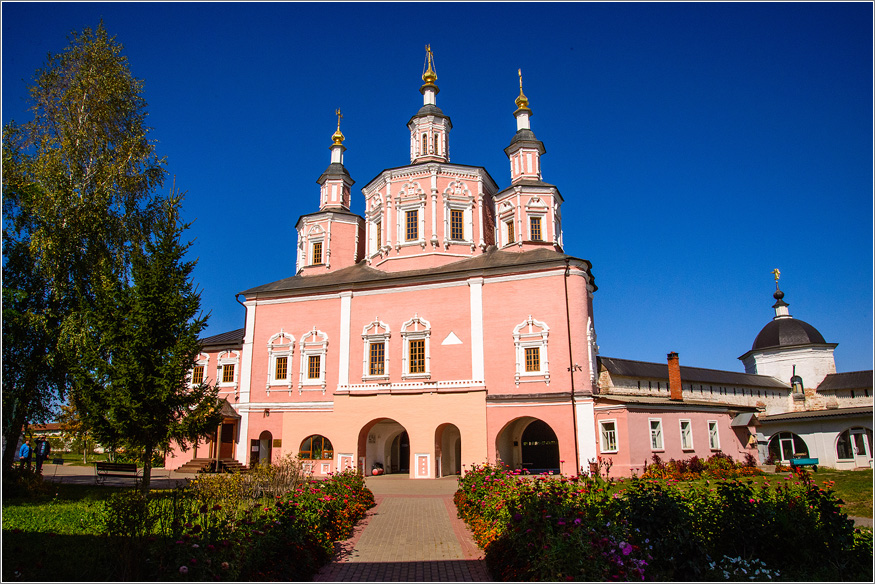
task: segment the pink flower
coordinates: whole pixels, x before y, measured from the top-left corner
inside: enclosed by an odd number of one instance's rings
[[[187,566],[184,565],[179,568],[179,573],[184,575],[187,574],[189,570]]]

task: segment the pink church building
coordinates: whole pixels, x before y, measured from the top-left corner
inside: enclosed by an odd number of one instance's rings
[[[420,109],[409,119],[410,162],[382,171],[363,186],[364,217],[350,211],[353,181],[345,167],[340,119],[330,147],[330,161],[313,192],[313,212],[298,219],[295,275],[246,290],[237,295],[246,309],[245,328],[205,338],[190,382],[218,383],[225,418],[214,434],[185,451],[175,448],[166,455],[165,468],[196,471],[209,467],[237,468],[296,455],[317,476],[353,467],[369,475],[375,468],[425,479],[460,473],[465,466],[498,462],[533,472],[576,474],[601,458],[611,460],[613,477],[639,473],[654,454],[668,460],[724,453],[740,461],[748,454],[761,461],[780,444],[794,444],[786,413],[810,409],[808,402],[781,367],[788,354],[802,366],[811,360],[809,381],[827,383],[835,395],[851,392],[854,408],[871,410],[871,395],[853,399],[857,382],[836,378],[831,346],[820,338],[761,340],[743,357],[747,373],[681,367],[674,352],[661,364],[598,357],[593,311],[594,280],[589,261],[564,253],[560,189],[542,179],[541,160],[546,148],[530,128],[531,109],[521,87],[515,103],[516,132],[505,151],[510,163],[510,184],[502,189],[485,168],[450,162],[450,119],[437,105],[437,77],[429,49]],[[850,444],[861,435],[869,441],[865,453],[871,462],[871,425],[845,416],[830,448],[853,463]],[[758,416],[775,418],[775,431],[764,435]],[[783,303],[775,317],[785,329],[792,323]],[[859,417],[853,407],[841,411]]]
[[[485,168],[450,162],[450,118],[436,105],[437,79],[430,51],[421,89],[423,104],[410,120],[410,164],[386,169],[363,186],[365,217],[350,212],[353,180],[343,165],[344,149],[340,123],[332,138],[330,164],[319,178],[313,211],[297,222],[297,271],[295,276],[246,290],[237,295],[246,307],[245,329],[205,339],[191,382],[216,382],[227,404],[225,420],[214,436],[185,452],[174,450],[167,456],[167,467],[196,466],[214,459],[248,465],[289,454],[300,455],[315,475],[353,467],[369,473],[377,462],[387,472],[404,472],[415,478],[433,478],[461,472],[462,466],[498,460],[520,468],[571,472],[597,454],[593,434],[593,391],[597,376],[593,314],[594,281],[589,261],[565,254],[562,247],[561,195],[557,187],[542,180],[540,159],[546,150],[530,128],[531,109],[521,87],[515,103],[516,133],[505,150],[511,167],[510,185],[501,189]]]

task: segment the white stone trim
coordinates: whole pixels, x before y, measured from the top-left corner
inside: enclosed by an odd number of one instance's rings
[[[328,344],[328,338],[327,334],[319,330],[314,325],[313,329],[302,335],[300,343],[301,363],[299,374],[299,394],[306,389],[321,389],[322,393],[325,394],[326,382],[327,352]],[[309,356],[320,356],[320,369],[318,378],[309,378]]]
[[[338,385],[345,385],[349,383],[350,351],[351,351],[350,342],[351,308],[352,292],[347,291],[340,294],[340,323],[339,372]]]
[[[402,379],[430,379],[431,375],[430,370],[430,344],[431,326],[428,321],[420,317],[417,312],[414,317],[402,324],[401,329],[401,334],[403,347],[402,362]],[[424,340],[424,348],[425,368],[424,372],[418,373],[410,373],[409,370],[410,359],[409,354],[409,346],[411,340]]]
[[[467,282],[470,288],[470,319],[472,362],[472,378],[476,380],[485,380],[485,374],[484,328],[483,321],[483,291],[484,279],[481,277],[468,279]]]
[[[379,317],[375,317],[375,320],[364,326],[362,331],[363,347],[363,359],[362,380],[377,381],[388,380],[390,375],[389,373],[390,359],[389,355],[391,331],[389,325],[379,320]],[[371,344],[381,342],[384,344],[383,365],[383,374],[373,375],[370,374],[370,352]]]
[[[548,342],[549,328],[546,323],[536,320],[530,314],[528,318],[513,329],[513,336],[515,348],[516,362],[515,382],[517,386],[526,378],[535,378],[539,381],[543,380],[549,386],[550,379],[548,349]],[[525,350],[528,348],[539,348],[539,370],[535,372],[526,371]],[[535,332],[535,328],[541,329]]]
[[[268,395],[273,386],[285,386],[290,392],[292,387],[292,359],[294,350],[295,340],[293,335],[286,333],[281,327],[281,331],[273,335],[267,342],[268,362],[268,371],[266,383],[266,388]],[[286,377],[281,379],[275,379],[276,365],[276,359],[280,357],[287,357],[287,364]],[[282,342],[285,338],[288,342]]]

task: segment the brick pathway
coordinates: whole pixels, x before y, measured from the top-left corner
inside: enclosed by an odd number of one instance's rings
[[[368,478],[368,486],[375,494],[377,506],[370,510],[367,517],[357,528],[352,538],[342,543],[336,560],[322,569],[314,580],[326,582],[385,582],[398,581],[419,582],[490,581],[481,552],[472,541],[470,533],[462,521],[457,518],[452,498],[455,487],[455,479],[415,480],[389,475]]]

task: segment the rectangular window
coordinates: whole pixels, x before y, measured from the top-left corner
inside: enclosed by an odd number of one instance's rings
[[[222,366],[222,383],[233,383],[234,379],[235,365],[233,364],[227,364]]]
[[[407,211],[405,215],[406,223],[405,237],[406,241],[414,241],[418,239],[418,210],[410,210],[412,211]]]
[[[511,220],[506,222],[507,236],[507,242],[505,242],[509,244],[515,242],[515,235],[514,224],[513,220]]]
[[[530,230],[531,234],[530,237],[532,241],[542,241],[541,217],[530,217]]]
[[[525,349],[525,368],[526,372],[538,372],[541,370],[540,365],[540,347],[530,347]]]
[[[376,223],[376,249],[380,249],[382,245],[382,224],[383,223],[380,222]]]
[[[381,342],[370,343],[369,375],[385,375],[385,344]]]
[[[308,359],[308,379],[316,379],[320,378],[321,360],[321,355],[310,355]]]
[[[601,452],[615,452],[618,450],[617,443],[616,423],[612,421],[605,421],[600,423]]]
[[[428,142],[426,133],[422,133],[422,148],[421,152],[424,156],[427,152],[427,142]]]
[[[439,155],[440,153],[440,145],[439,134],[435,132],[434,137],[434,150],[435,154]]]
[[[281,357],[277,357],[275,363],[275,371],[274,378],[277,380],[282,380],[287,378],[287,371],[288,357],[285,356]]]
[[[464,229],[463,224],[464,214],[464,210],[451,209],[451,239],[458,241],[464,240]]]
[[[687,450],[693,449],[693,445],[691,428],[691,424],[690,420],[680,420],[680,424],[681,444],[682,449]]]
[[[718,450],[720,447],[719,442],[718,425],[717,421],[708,421],[709,435],[709,442],[711,450]]]
[[[414,339],[409,341],[409,373],[413,374],[420,373],[425,373],[425,339]]]
[[[311,265],[323,264],[322,257],[322,242],[314,242],[312,248],[312,258]]]
[[[192,385],[198,385],[202,384],[204,380],[204,376],[205,368],[203,365],[196,365],[193,370],[192,377]]]
[[[661,420],[650,420],[651,449],[656,450],[663,450],[663,441],[661,424]]]

